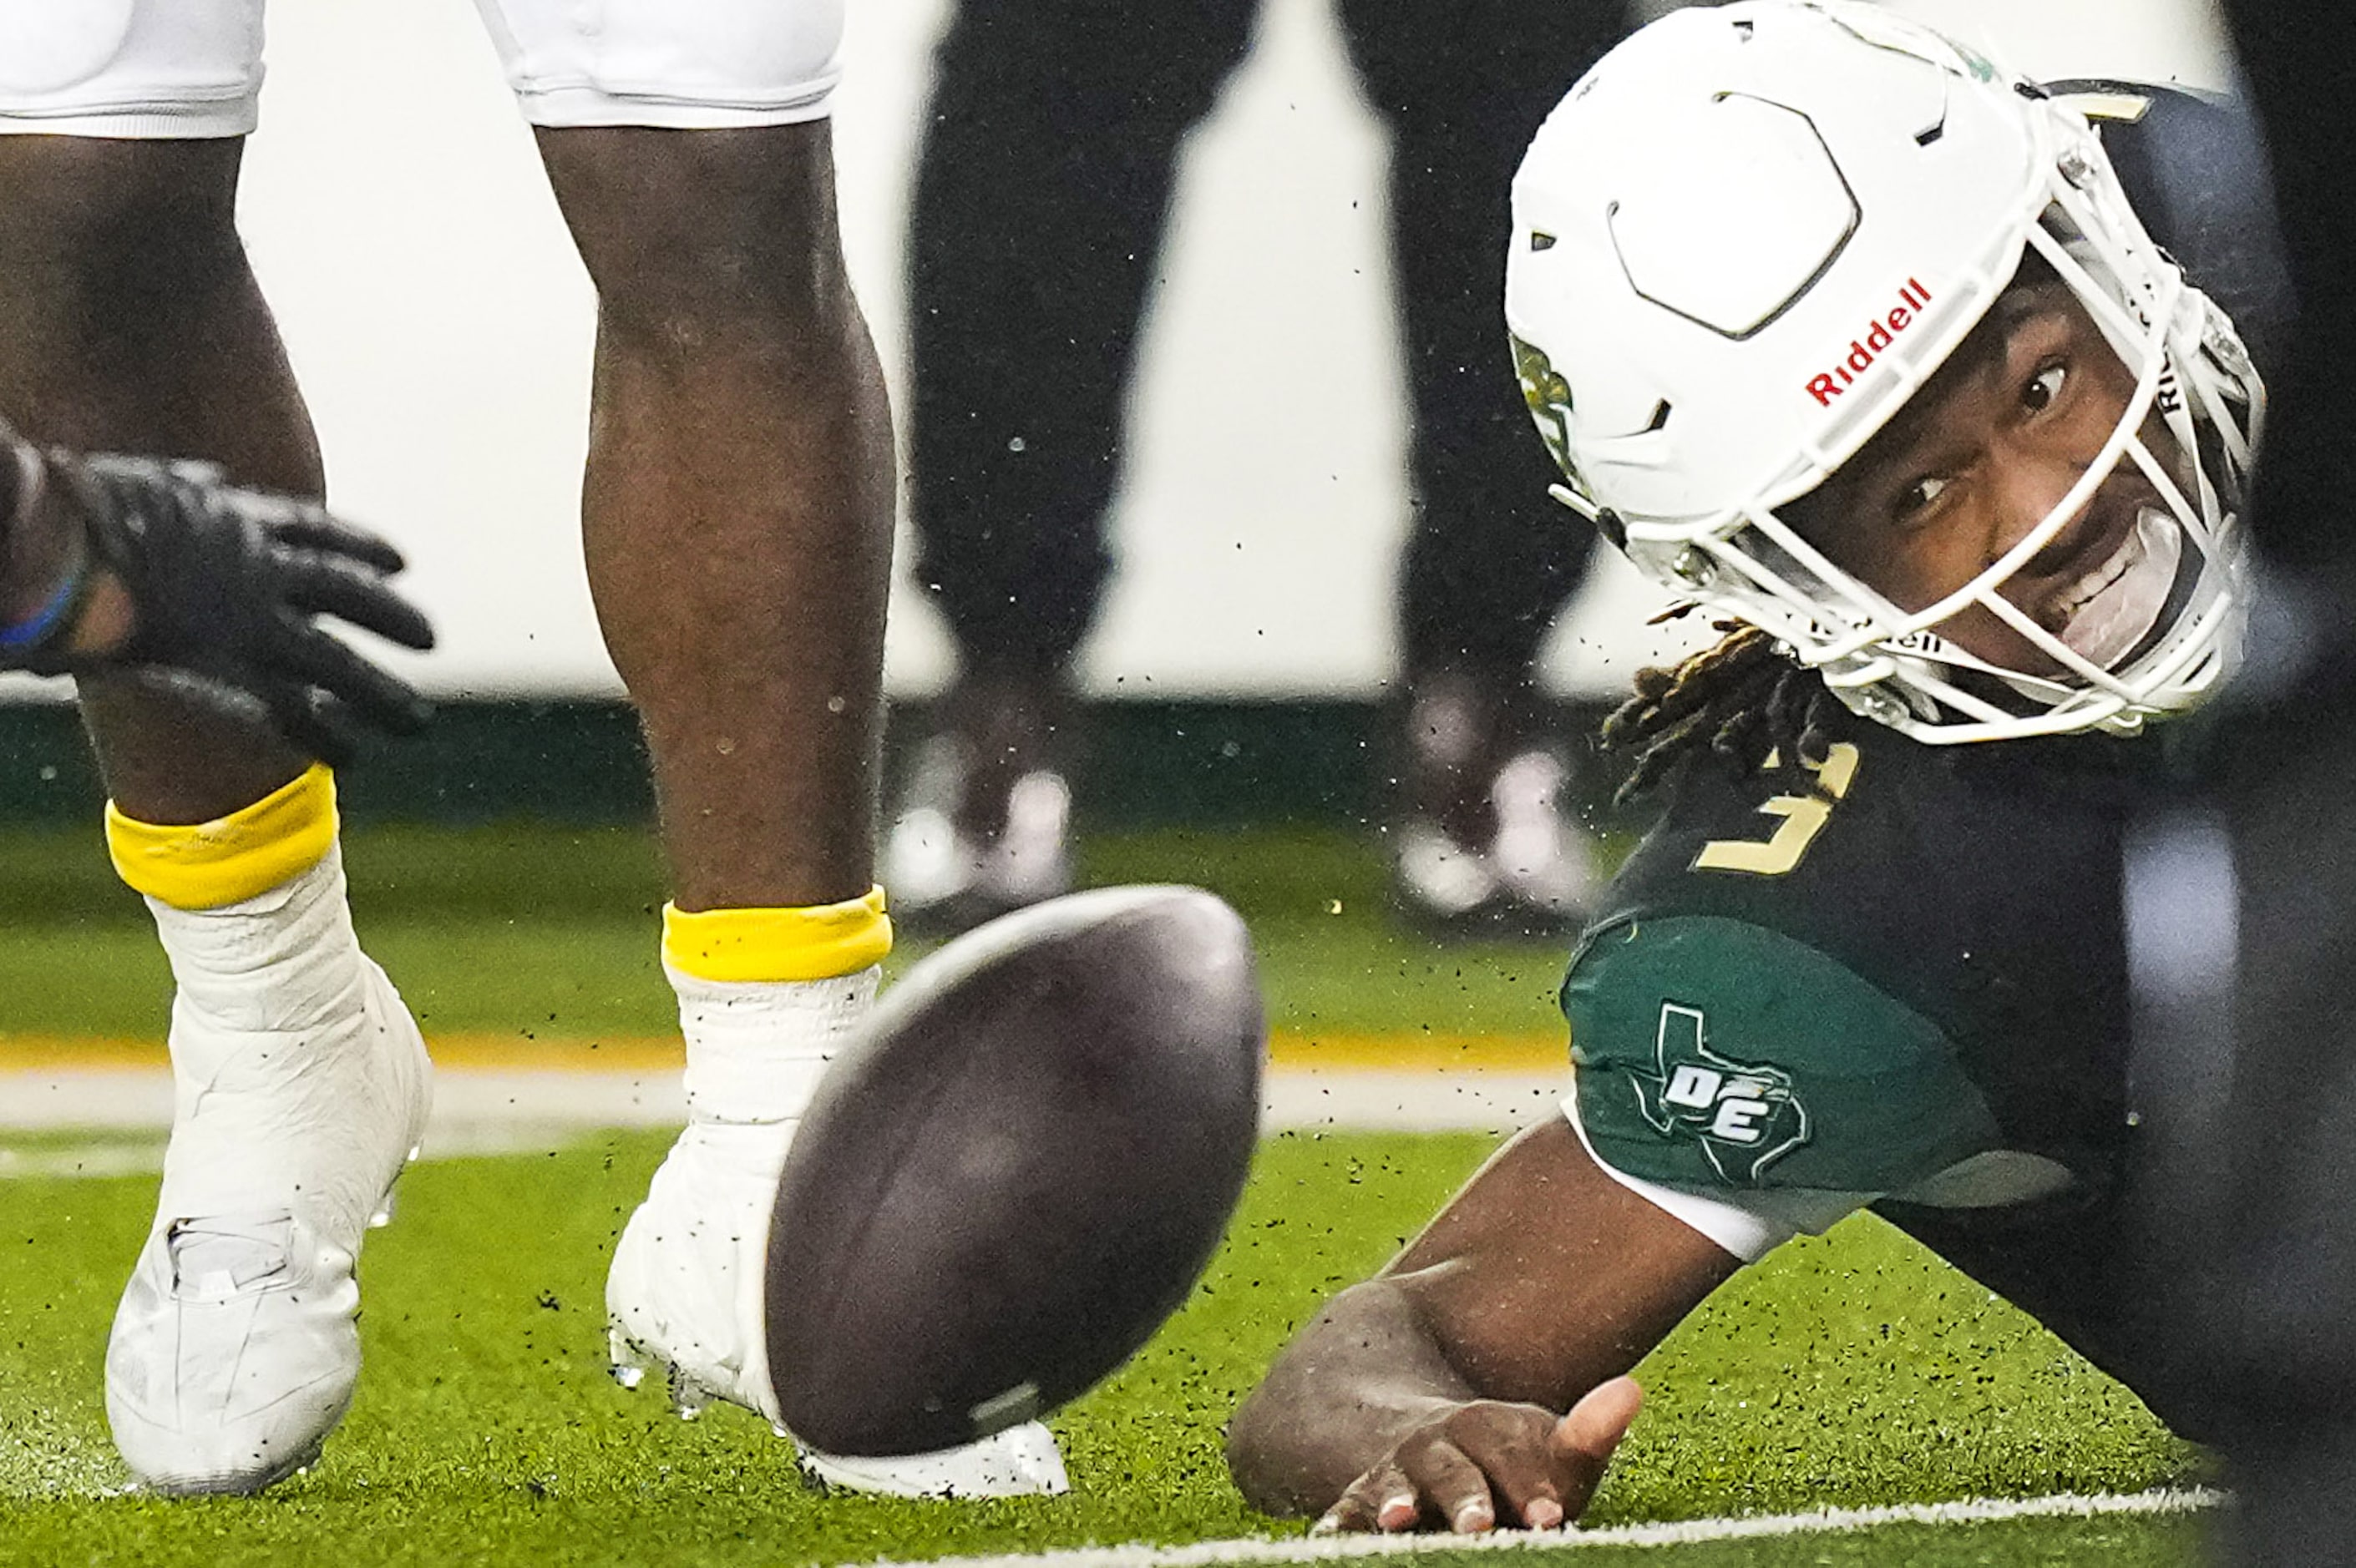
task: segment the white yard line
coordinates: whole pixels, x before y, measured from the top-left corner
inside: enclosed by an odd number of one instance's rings
[[[429,1157],[549,1148],[565,1145],[591,1128],[677,1127],[686,1119],[683,1089],[676,1072],[444,1070],[437,1073],[434,1108],[423,1146]],[[1508,1132],[1556,1114],[1566,1075],[1471,1072],[1286,1070],[1269,1074],[1264,1097],[1263,1126],[1269,1130],[1303,1129]],[[170,1125],[174,1093],[168,1071],[159,1069],[48,1069],[0,1073],[0,1134],[84,1131],[117,1135],[164,1132]],[[70,1174],[53,1153],[32,1164],[0,1159],[0,1176]]]
[[[1558,1072],[1534,1074],[1470,1071],[1290,1070],[1269,1072],[1263,1085],[1263,1129],[1326,1127],[1353,1130],[1511,1132],[1559,1114],[1560,1102],[1569,1088],[1568,1066]]]
[[[2132,1494],[2062,1494],[2022,1499],[1988,1499],[1708,1519],[1562,1531],[1505,1531],[1462,1537],[1450,1535],[1255,1537],[1160,1547],[1141,1544],[901,1562],[877,1559],[870,1568],[1224,1568],[1227,1565],[1282,1564],[1473,1551],[1557,1551],[1604,1547],[1655,1547],[1862,1531],[1901,1524],[1960,1525],[2033,1519],[2181,1515],[2217,1508],[2228,1500],[2226,1494],[2207,1488],[2164,1488]]]
[[[165,1141],[161,1136],[145,1132],[63,1146],[26,1149],[0,1147],[0,1180],[42,1179],[99,1179],[154,1173],[162,1170]]]

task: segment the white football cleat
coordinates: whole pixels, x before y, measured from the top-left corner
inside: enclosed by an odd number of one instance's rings
[[[1054,1435],[1035,1420],[1008,1428],[973,1444],[930,1453],[886,1457],[855,1457],[823,1455],[804,1445],[800,1454],[800,1467],[809,1475],[830,1486],[890,1496],[952,1500],[1061,1494],[1070,1491],[1066,1471]]]
[[[669,1396],[681,1418],[693,1420],[714,1399],[762,1414],[782,1436],[787,1435],[767,1369],[766,1332],[766,1254],[770,1221],[794,1124],[695,1122],[683,1130],[617,1243],[607,1285],[610,1356],[616,1381],[635,1390],[650,1370],[662,1371]],[[1069,1487],[1052,1434],[1033,1422],[958,1449],[896,1458],[841,1458],[801,1451],[804,1468],[830,1486],[895,1496],[969,1499],[1062,1493]]]
[[[417,1027],[389,979],[351,944],[348,926],[270,973],[183,981],[172,1024],[177,1104],[156,1216],[114,1320],[106,1360],[108,1415],[119,1452],[144,1484],[163,1494],[252,1493],[310,1464],[349,1404],[359,1371],[357,1258],[365,1231],[388,1214],[391,1187],[422,1137],[430,1099],[430,1064]],[[343,919],[340,876],[332,879],[332,909],[302,912],[305,926]]]
[[[606,1285],[610,1355],[616,1381],[635,1389],[648,1370],[662,1370],[674,1406],[691,1420],[713,1398],[755,1410],[776,1426],[780,1419],[766,1368],[764,1297],[767,1230],[794,1124],[695,1122],[687,1126],[654,1177],[647,1198],[630,1218],[616,1247]]]

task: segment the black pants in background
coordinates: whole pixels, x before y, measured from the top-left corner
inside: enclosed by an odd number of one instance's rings
[[[940,48],[912,220],[913,465],[917,579],[945,612],[969,668],[1044,677],[1066,667],[1089,626],[1112,561],[1103,536],[1121,449],[1119,421],[1143,306],[1163,235],[1179,143],[1247,52],[1255,0],[1204,0],[1162,8],[1108,0],[966,0]],[[1517,678],[1582,572],[1590,533],[1544,494],[1554,474],[1519,402],[1505,347],[1501,302],[1510,177],[1531,134],[1563,92],[1624,29],[1619,0],[1338,0],[1339,16],[1367,97],[1391,130],[1393,244],[1410,386],[1415,520],[1403,572],[1401,616],[1410,673],[1454,665]],[[1302,366],[1301,396],[1316,396],[1316,367]]]

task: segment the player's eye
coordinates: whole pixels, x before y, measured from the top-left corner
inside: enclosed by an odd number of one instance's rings
[[[1901,525],[1912,522],[1933,507],[1952,484],[1951,478],[1936,475],[1926,475],[1914,480],[1899,492],[1893,508],[1896,518]]]
[[[2040,368],[2022,389],[2023,407],[2032,413],[2040,412],[2058,401],[2069,376],[2066,365],[2056,363]]]

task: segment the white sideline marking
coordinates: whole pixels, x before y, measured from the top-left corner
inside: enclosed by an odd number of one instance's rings
[[[0,1180],[44,1179],[100,1179],[159,1172],[162,1168],[165,1145],[161,1138],[149,1137],[112,1142],[97,1141],[50,1148],[22,1149],[0,1147]]]
[[[423,1145],[428,1158],[561,1147],[590,1130],[680,1126],[686,1117],[684,1088],[677,1072],[446,1070],[437,1072],[434,1104]],[[1557,1114],[1567,1075],[1505,1072],[1315,1069],[1271,1071],[1264,1082],[1262,1130],[1302,1129],[1510,1132]],[[161,1145],[134,1157],[120,1152],[124,1135],[159,1135],[170,1127],[175,1093],[169,1071],[159,1068],[131,1070],[56,1069],[0,1072],[0,1132],[85,1132],[114,1135],[112,1151],[85,1164],[80,1174],[97,1176],[155,1168]],[[0,1179],[75,1173],[79,1149],[10,1159],[0,1150]]]
[[[2134,1494],[2060,1494],[2023,1499],[1983,1499],[1638,1524],[1565,1531],[1503,1531],[1483,1535],[1337,1535],[1283,1538],[1254,1537],[1162,1547],[1131,1545],[899,1562],[878,1559],[869,1568],[1215,1568],[1473,1551],[1537,1551],[1679,1545],[1860,1531],[1898,1524],[1957,1525],[2048,1518],[2185,1514],[2217,1508],[2230,1500],[2228,1494],[2209,1488],[2159,1488]]]
[[[683,1086],[676,1073],[655,1076],[627,1072],[444,1071],[437,1073],[434,1104],[422,1147],[425,1159],[547,1152],[566,1147],[595,1131],[628,1128],[676,1128],[687,1119]],[[1557,1114],[1564,1081],[1556,1075],[1319,1070],[1270,1072],[1264,1084],[1262,1131],[1307,1130],[1508,1133]],[[0,1074],[0,1138],[10,1132],[95,1134],[90,1141],[31,1150],[0,1148],[0,1182],[39,1178],[102,1178],[159,1171],[175,1095],[168,1071],[60,1071]]]

